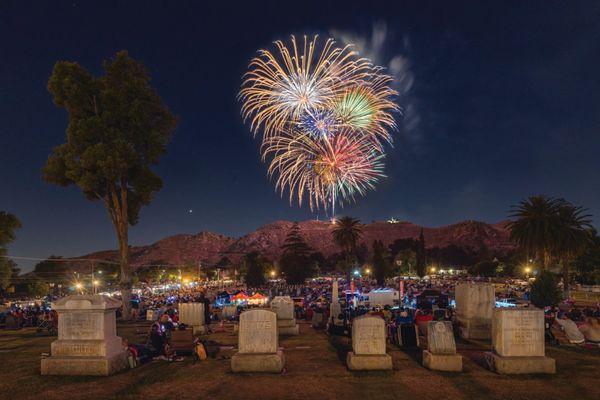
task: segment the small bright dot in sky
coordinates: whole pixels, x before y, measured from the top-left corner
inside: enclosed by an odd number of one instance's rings
[[[188,211],[190,214],[194,212],[193,211],[192,209],[188,209],[190,210]]]

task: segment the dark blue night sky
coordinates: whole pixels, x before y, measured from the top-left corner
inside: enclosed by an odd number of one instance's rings
[[[339,212],[368,220],[395,218],[437,227],[469,218],[493,223],[506,218],[510,205],[527,196],[540,193],[563,197],[590,210],[598,224],[600,209],[600,3],[579,1],[451,2],[398,1],[288,2],[186,2],[182,1],[54,2],[19,0],[0,3],[0,209],[16,214],[24,224],[10,254],[43,257],[53,254],[72,256],[117,246],[115,235],[102,204],[87,202],[76,187],[66,189],[43,183],[40,172],[52,147],[64,141],[67,115],[54,106],[45,86],[56,60],[75,60],[98,75],[102,61],[123,48],[145,63],[161,96],[181,121],[165,156],[157,169],[166,184],[151,206],[143,210],[140,223],[131,230],[131,244],[147,244],[172,234],[210,230],[237,237],[277,219],[301,220],[317,217],[305,207],[301,209],[276,193],[259,158],[258,145],[242,122],[236,97],[243,72],[257,49],[291,33],[333,35],[341,41],[351,38],[367,45],[363,50],[397,74],[405,116],[386,161],[387,178],[375,190]],[[373,35],[383,40],[373,47]]]

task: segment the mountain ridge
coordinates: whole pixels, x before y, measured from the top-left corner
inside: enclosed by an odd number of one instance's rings
[[[204,265],[214,265],[223,257],[227,257],[234,262],[238,261],[243,254],[256,250],[274,262],[281,254],[281,247],[289,230],[294,222],[283,220],[277,220],[264,225],[245,235],[235,238],[209,231],[201,231],[195,234],[178,234],[166,237],[148,245],[142,246],[131,246],[130,251],[130,261],[134,268],[142,265],[155,264],[179,265],[200,262]],[[398,239],[417,238],[422,228],[427,249],[455,245],[467,250],[476,251],[484,246],[494,253],[505,254],[515,250],[515,245],[510,242],[507,221],[501,221],[493,224],[471,220],[464,221],[438,227],[425,227],[406,221],[393,222],[375,221],[363,225],[363,233],[360,243],[365,243],[370,250],[373,240],[380,240],[387,246]],[[331,221],[308,220],[299,222],[301,234],[314,251],[320,251],[326,258],[340,251],[331,238]],[[81,259],[117,260],[117,250],[104,250],[77,257]]]

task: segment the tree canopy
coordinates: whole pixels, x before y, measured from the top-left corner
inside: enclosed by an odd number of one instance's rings
[[[302,237],[300,233],[300,228],[298,223],[294,223],[287,235],[283,245],[282,244],[283,253],[280,259],[280,267],[286,278],[286,281],[291,284],[301,284],[314,273],[314,263],[311,257],[311,249]]]
[[[590,217],[582,207],[576,206],[566,200],[538,195],[521,201],[518,205],[514,206],[511,217],[516,218],[509,223],[510,237],[515,243],[529,254],[534,256],[542,262],[542,266],[545,270],[550,267],[552,263],[561,264],[563,271],[563,277],[564,289],[567,293],[570,279],[569,270],[570,264],[585,251],[592,238],[591,232],[592,228]]]
[[[265,276],[268,264],[267,260],[263,257],[257,252],[250,252],[242,257],[242,262],[245,273],[244,279],[248,287],[258,287],[263,286],[266,282]]]
[[[345,257],[345,269],[349,279],[352,266],[357,258],[357,246],[358,242],[362,236],[362,225],[359,220],[353,218],[348,216],[345,216],[335,221],[332,232],[332,236],[334,241],[341,249]]]
[[[374,241],[372,246],[373,250],[373,273],[378,285],[381,287],[385,285],[385,279],[391,275],[391,265],[387,249],[383,244],[381,240]]]
[[[7,255],[7,246],[16,239],[15,231],[21,227],[21,223],[15,215],[4,211],[0,211],[0,290],[5,290],[10,284],[11,280],[13,277],[16,266],[13,260],[3,257]]]
[[[63,283],[68,279],[68,275],[69,269],[67,265],[61,257],[51,256],[47,259],[42,261],[35,265],[34,270],[35,275],[44,282],[49,283]]]
[[[66,132],[66,142],[54,148],[43,170],[45,181],[62,186],[77,185],[88,200],[102,201],[115,228],[119,244],[121,271],[121,287],[124,297],[124,317],[128,317],[132,273],[128,261],[128,227],[138,221],[141,207],[150,203],[154,195],[162,186],[162,179],[150,168],[158,163],[170,140],[177,121],[150,84],[150,78],[144,66],[129,56],[126,51],[120,51],[114,58],[103,63],[104,75],[96,78],[76,62],[64,61],[57,62],[48,83],[48,90],[53,96],[55,105],[65,109],[70,116]]]

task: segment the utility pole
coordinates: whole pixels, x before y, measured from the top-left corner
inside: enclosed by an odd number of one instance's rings
[[[91,264],[91,283],[93,287],[93,293],[96,294],[97,294],[97,287],[94,277],[94,262],[92,259]]]

